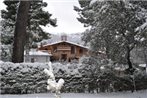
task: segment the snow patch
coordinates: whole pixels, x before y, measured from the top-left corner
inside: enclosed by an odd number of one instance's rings
[[[110,93],[106,93],[92,94],[76,93],[66,93],[62,94],[62,98],[146,98],[147,92],[147,90],[143,90],[145,91],[140,91],[132,93],[130,92],[124,92]],[[32,94],[16,95],[10,95],[6,94],[4,95],[0,95],[0,98],[55,98],[51,93],[47,93],[49,94],[45,93],[44,94],[42,93],[40,94]]]

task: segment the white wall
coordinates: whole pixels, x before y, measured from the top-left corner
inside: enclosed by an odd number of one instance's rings
[[[29,55],[28,58],[25,54],[24,61],[25,62],[31,62],[31,58],[32,60],[34,57],[34,62],[49,62],[50,60],[50,56],[38,55]]]

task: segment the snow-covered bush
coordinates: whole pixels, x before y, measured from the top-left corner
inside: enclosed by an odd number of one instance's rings
[[[130,90],[134,89],[134,87],[133,82],[131,76],[126,74],[122,75],[118,75],[115,71],[113,67],[110,66],[114,63],[109,60],[105,62],[100,61],[94,57],[94,61],[92,58],[84,57],[86,59],[82,60],[81,60],[80,64],[76,63],[60,64],[62,63],[52,63],[53,71],[57,81],[61,78],[65,79],[65,83],[63,89],[61,89],[61,92],[81,93],[88,92],[90,93],[99,92],[123,91]],[[1,93],[21,93],[19,94],[28,93],[43,93],[48,92],[46,86],[47,88],[47,84],[46,81],[49,77],[43,72],[44,68],[48,68],[48,65],[44,63],[14,63],[16,64],[9,62],[0,62],[0,77],[1,81],[0,85]],[[142,71],[139,70],[135,72],[135,76],[134,78],[137,91],[138,90],[143,89],[147,89],[147,75],[142,72]],[[105,63],[108,62],[110,63]],[[97,68],[99,69],[94,69]]]
[[[43,72],[44,68],[48,68],[48,65],[44,63],[14,63],[16,64],[9,62],[0,62],[0,69],[1,77],[0,75],[1,81],[1,93],[36,93],[47,92],[46,86],[47,86],[46,80],[48,79],[48,76]],[[78,64],[69,64],[63,65],[60,63],[54,63],[52,64],[55,76],[57,79],[58,82],[59,78],[63,78],[62,77],[66,79],[65,81],[68,81],[68,79],[71,80],[71,81],[68,82],[68,84],[66,85],[65,86],[62,91],[66,92],[67,89],[65,88],[69,88],[67,86],[68,85],[69,86],[71,87],[75,84],[71,85],[72,83],[73,82],[76,82],[77,86],[77,88],[79,88],[78,84],[79,82],[77,77],[81,77],[81,76],[78,70],[77,65]],[[76,80],[72,81],[72,79],[72,78],[76,78],[74,79]],[[73,89],[74,91],[74,88]]]
[[[1,86],[1,90],[2,92],[0,93],[29,93],[40,92],[44,92],[46,91],[45,87],[46,89],[46,83],[45,79],[47,78],[42,71],[43,71],[43,67],[47,67],[46,66],[46,64],[38,64],[40,63],[36,64],[24,63],[25,64],[21,63],[22,64],[16,63],[16,64],[8,62],[6,63],[2,62],[4,63],[0,63],[1,83],[2,81]],[[40,67],[41,65],[42,67]]]
[[[94,57],[82,57],[80,60],[80,64],[79,69],[81,74],[84,76],[84,75],[88,77],[91,77],[99,74],[100,70],[101,63],[100,60]]]
[[[132,76],[128,74],[126,74],[124,69],[125,65],[122,69],[121,67],[122,65],[114,65],[113,61],[109,60],[111,59],[106,60],[108,59],[101,60],[94,57],[85,57],[81,59],[81,65],[79,69],[83,77],[83,80],[86,80],[86,85],[87,83],[88,92],[105,92],[120,91],[133,90],[131,91],[142,89],[147,89],[146,85],[147,83],[147,78],[146,74],[142,73],[139,72],[142,72],[138,69],[137,73],[136,71],[135,74],[135,83],[136,87],[134,87],[134,80],[132,80]],[[119,70],[116,69],[119,68]],[[85,74],[85,78],[84,76]],[[138,78],[140,79],[137,79]]]
[[[138,71],[134,73],[134,78],[136,86],[136,89],[139,90],[143,89],[147,89],[147,74],[145,72],[138,70],[136,70]]]
[[[1,60],[6,61],[10,61],[11,59],[11,45],[1,45],[0,52],[0,56]]]

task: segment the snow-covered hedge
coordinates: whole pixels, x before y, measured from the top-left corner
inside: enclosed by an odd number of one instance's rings
[[[47,92],[46,87],[46,82],[48,78],[44,72],[43,73],[44,68],[48,68],[48,65],[45,63],[14,63],[16,64],[9,62],[0,62],[0,69],[1,77],[0,75],[1,81],[1,93],[34,93]],[[79,72],[76,64],[68,64],[64,65],[60,63],[54,63],[52,64],[55,76],[57,79],[57,81],[60,77],[68,79],[66,80],[67,82],[69,78],[77,77],[81,77],[80,73]]]
[[[8,62],[4,63],[0,63],[1,80],[1,93],[27,93],[42,92],[46,91],[46,83],[45,79],[47,79],[43,72],[43,68],[47,67],[47,65],[45,64],[39,64],[31,63],[33,64],[25,63],[19,63],[21,64],[17,63],[15,64],[13,63]]]
[[[88,64],[87,60],[86,63],[79,64],[77,63],[68,64],[54,63],[52,65],[57,82],[59,78],[63,78],[65,81],[64,88],[63,86],[62,92],[91,92],[91,93],[95,92],[99,92],[118,91],[129,90],[133,89],[133,83],[130,76],[128,75],[122,77],[115,74],[115,72],[109,70],[103,71],[95,70],[96,66],[93,70],[92,67],[99,63],[93,63],[92,65],[88,65]],[[48,78],[46,74],[43,72],[44,68],[48,68],[48,65],[45,63],[14,63],[16,64],[9,62],[0,62],[0,70],[1,76],[0,74],[1,81],[0,85],[1,93],[6,93],[13,94],[17,93],[21,94],[26,93],[41,93],[48,92],[46,88],[47,84],[46,82]],[[135,76],[136,89],[147,89],[147,76],[144,74],[140,73],[136,73]],[[89,69],[91,69],[90,71],[88,72]]]

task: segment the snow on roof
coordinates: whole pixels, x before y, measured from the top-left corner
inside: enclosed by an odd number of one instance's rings
[[[30,50],[32,51],[29,51],[29,55],[36,55],[47,56],[51,56],[51,54],[44,52],[37,50],[39,51],[34,50]],[[25,54],[26,56],[26,51]]]
[[[146,67],[146,64],[139,64],[140,67]]]
[[[96,2],[99,0],[91,0],[90,5],[91,6]]]
[[[78,44],[73,42],[67,41],[60,41],[52,43],[46,45],[42,45],[44,46],[53,45],[64,42],[78,46],[84,48],[88,49],[88,47]]]
[[[30,51],[29,54],[30,55],[44,55],[48,56],[51,55],[51,54],[40,51],[36,51],[34,52]]]

